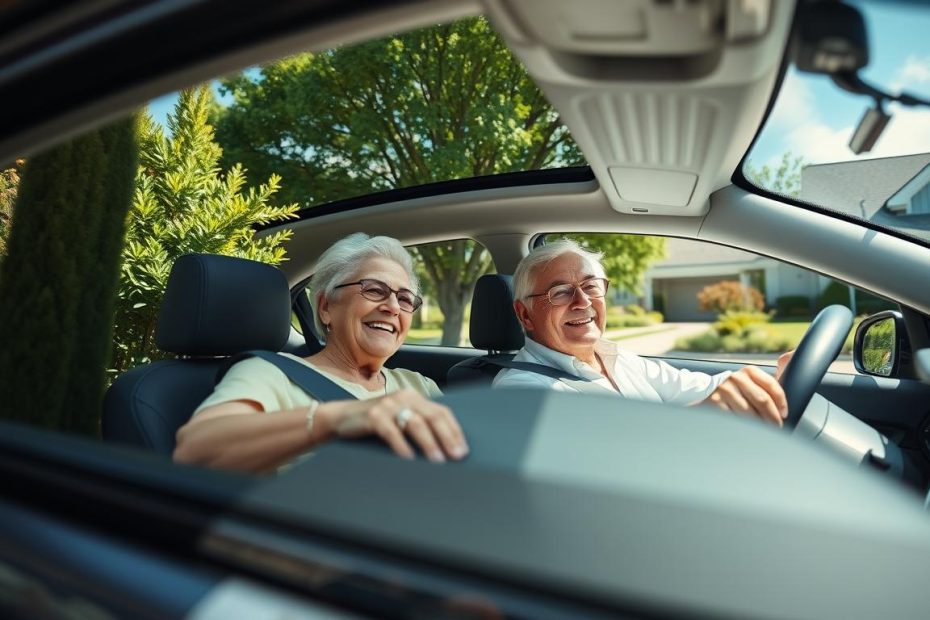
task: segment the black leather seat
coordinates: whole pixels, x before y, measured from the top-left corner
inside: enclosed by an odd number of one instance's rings
[[[176,354],[177,359],[159,361],[130,370],[115,381],[106,394],[103,411],[102,432],[104,440],[132,445],[169,455],[174,451],[176,432],[190,417],[194,410],[212,391],[216,374],[226,357],[246,350],[259,349],[278,351],[287,343],[290,332],[291,302],[286,277],[275,267],[250,260],[214,255],[190,254],[177,259],[170,275],[156,330],[156,344],[164,351]]]
[[[496,360],[510,361],[524,343],[524,332],[513,310],[513,291],[512,276],[499,274],[489,274],[481,277],[476,284],[473,296],[469,329],[469,339],[474,348],[487,350],[489,354],[460,362],[449,369],[447,376],[447,380],[451,386],[476,385],[489,385],[501,368],[490,363]]]

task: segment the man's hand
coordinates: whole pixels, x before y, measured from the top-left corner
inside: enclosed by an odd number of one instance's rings
[[[756,416],[768,422],[781,426],[787,413],[787,402],[784,391],[775,378],[757,367],[747,366],[734,373],[707,398],[703,403],[715,405],[725,410]],[[779,367],[782,368],[782,358],[790,359],[790,352],[779,358]]]

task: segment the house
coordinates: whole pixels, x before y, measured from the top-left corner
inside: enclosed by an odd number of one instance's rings
[[[831,280],[818,274],[747,252],[713,244],[681,239],[669,238],[666,244],[666,258],[652,266],[645,275],[640,299],[622,292],[613,301],[621,303],[641,302],[646,308],[661,310],[669,321],[706,321],[715,319],[716,312],[703,312],[698,309],[697,293],[706,286],[724,280],[736,280],[759,289],[764,295],[767,306],[774,307],[781,296],[804,296],[811,300],[812,305]],[[802,171],[800,199],[810,203],[849,213],[930,241],[930,153],[914,155],[869,159],[805,166]]]
[[[796,295],[815,299],[829,282],[828,278],[769,258],[723,246],[691,240],[669,238],[666,243],[666,258],[649,269],[644,277],[643,296],[647,308],[661,310],[668,321],[707,321],[716,319],[717,312],[703,312],[698,308],[697,295],[703,287],[725,280],[736,280],[748,286],[752,286],[763,292],[767,305],[774,306],[780,296]]]
[[[871,159],[807,166],[802,171],[800,199],[813,204],[828,206],[833,209],[854,215],[926,240],[930,240],[930,153]]]

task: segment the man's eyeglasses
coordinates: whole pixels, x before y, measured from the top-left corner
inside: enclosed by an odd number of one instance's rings
[[[527,296],[527,298],[547,296],[550,304],[554,306],[561,306],[568,305],[574,298],[576,289],[580,289],[588,298],[601,298],[605,296],[610,282],[604,278],[590,278],[578,284],[561,284],[553,286],[546,293],[532,294]]]
[[[334,290],[345,287],[359,285],[360,287],[360,294],[368,300],[378,302],[386,300],[392,293],[396,295],[399,307],[404,312],[411,313],[417,310],[422,304],[422,298],[411,291],[407,289],[394,290],[382,281],[374,279],[362,279],[355,282],[345,283],[334,287]]]

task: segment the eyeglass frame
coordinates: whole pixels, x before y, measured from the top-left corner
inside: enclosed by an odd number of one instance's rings
[[[333,290],[355,285],[360,285],[360,289],[359,294],[370,301],[381,302],[387,300],[392,293],[397,300],[399,309],[406,313],[411,314],[417,311],[422,306],[423,298],[409,289],[393,289],[386,283],[380,280],[373,278],[363,278],[357,281],[345,283],[333,287]],[[382,286],[390,292],[381,299],[375,299],[365,295],[364,283],[373,282]],[[414,298],[414,307],[410,310],[406,310],[402,305],[399,295],[402,291],[412,294]]]
[[[572,302],[579,289],[587,297],[591,299],[602,299],[606,296],[609,286],[609,278],[595,277],[586,278],[579,283],[566,283],[553,285],[543,293],[531,294],[524,297],[524,299],[546,296],[548,303],[554,307],[559,307],[568,305]],[[551,296],[553,290],[565,286],[572,286],[572,295],[565,304],[557,304],[553,303]],[[595,296],[590,295],[582,290],[582,285],[593,280],[600,280],[604,282],[604,294]]]

